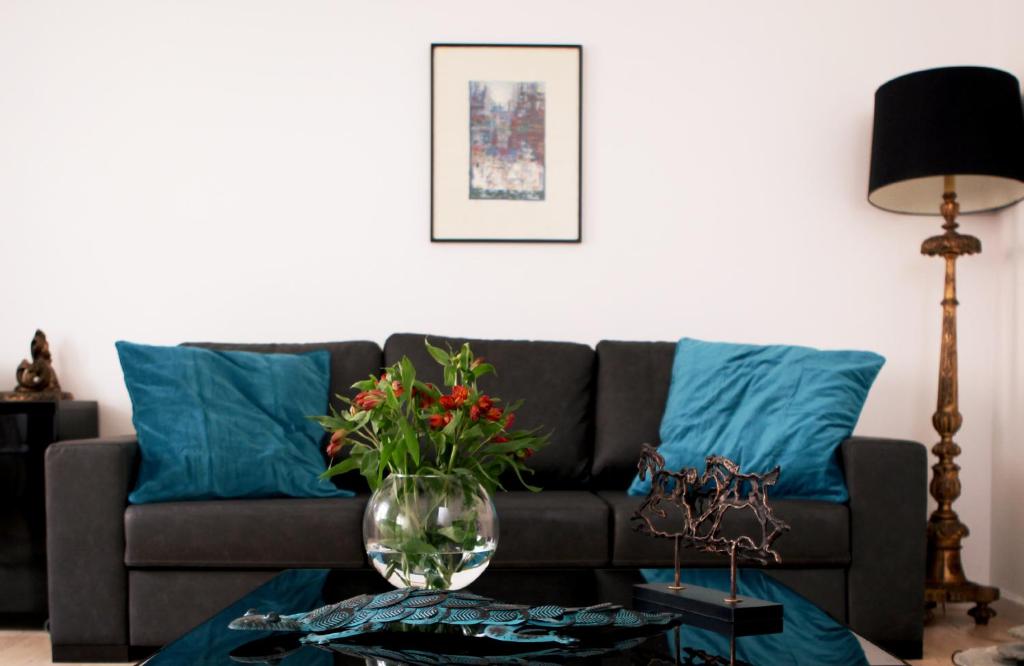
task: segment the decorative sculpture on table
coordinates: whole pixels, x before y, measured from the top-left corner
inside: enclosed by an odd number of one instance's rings
[[[72,399],[71,394],[62,391],[52,364],[52,358],[46,336],[41,330],[37,330],[31,342],[31,361],[23,360],[19,365],[16,371],[17,386],[13,392],[6,392],[0,395],[2,399],[15,401]]]
[[[694,468],[685,468],[675,471],[665,470],[665,460],[654,447],[644,443],[638,466],[641,479],[651,476],[651,491],[632,517],[635,529],[654,537],[674,539],[674,582],[666,586],[650,584],[636,586],[638,598],[685,611],[698,611],[708,604],[717,605],[705,588],[691,588],[692,592],[687,595],[680,579],[680,546],[693,547],[705,552],[728,554],[730,559],[730,591],[728,597],[719,600],[734,611],[715,614],[728,622],[738,622],[746,614],[754,625],[762,625],[776,615],[781,628],[781,605],[737,596],[737,559],[761,563],[781,563],[781,556],[772,548],[776,539],[789,530],[789,525],[776,517],[767,499],[768,489],[777,482],[781,471],[778,466],[766,474],[743,473],[735,462],[721,456],[708,455],[702,475]],[[759,534],[730,537],[722,534],[723,521],[729,513],[741,511],[751,513],[759,527]],[[742,602],[748,608],[756,608],[750,613],[738,613],[734,610]],[[657,593],[666,589],[670,594]]]
[[[632,610],[610,603],[578,608],[566,608],[550,604],[535,606],[504,604],[489,598],[462,591],[442,591],[410,588],[406,587],[375,595],[365,594],[310,611],[286,615],[249,611],[229,624],[230,629],[299,632],[306,633],[301,642],[316,644],[339,643],[356,636],[387,630],[393,624],[407,627],[447,625],[458,628],[467,635],[517,643],[555,643],[570,645],[579,641],[578,635],[596,629],[600,632],[616,629],[636,629],[651,625],[671,627],[679,620],[675,613],[650,613]]]

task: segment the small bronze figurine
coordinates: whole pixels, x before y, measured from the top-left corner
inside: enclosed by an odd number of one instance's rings
[[[52,366],[52,358],[46,336],[41,330],[37,330],[31,342],[31,351],[32,361],[24,360],[20,363],[16,371],[17,386],[13,392],[3,393],[1,397],[6,400],[49,400],[72,399],[71,393],[62,392],[57,376]]]
[[[789,525],[777,518],[767,500],[767,490],[776,483],[780,474],[779,466],[766,474],[742,473],[736,463],[722,456],[708,456],[704,473],[699,476],[695,468],[684,468],[678,471],[664,470],[665,460],[654,447],[644,444],[638,467],[642,480],[649,474],[652,482],[651,491],[632,517],[637,530],[659,538],[671,538],[675,540],[674,583],[667,588],[676,592],[683,589],[680,580],[680,545],[687,545],[705,552],[729,554],[730,560],[730,594],[724,601],[729,604],[739,604],[736,586],[737,558],[765,564],[770,562],[781,563],[781,557],[772,547],[776,539],[790,529]],[[722,521],[730,510],[749,510],[760,526],[759,534],[729,538],[721,534]],[[669,509],[676,514],[670,519]],[[659,525],[676,529],[661,529]]]

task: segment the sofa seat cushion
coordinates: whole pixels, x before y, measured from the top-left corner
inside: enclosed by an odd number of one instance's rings
[[[362,518],[367,496],[347,498],[297,499],[266,499],[172,502],[129,506],[125,513],[126,564],[130,567],[173,567],[229,569],[307,567],[359,567],[365,564],[365,555],[362,542]]]
[[[773,500],[772,505],[776,516],[790,525],[792,530],[780,537],[774,544],[782,559],[782,565],[788,567],[843,567],[851,563],[849,508],[843,504],[811,500]],[[602,491],[597,494],[611,506],[613,526],[612,564],[616,566],[633,566],[650,567],[673,566],[673,540],[652,537],[634,530],[631,517],[645,498],[628,496],[625,491]],[[758,525],[750,512],[731,511],[723,521],[723,533],[727,535],[744,534],[757,534]],[[683,548],[681,554],[682,566],[727,566],[727,556],[704,553],[691,548]]]
[[[494,499],[499,520],[499,545],[491,564],[495,567],[560,566],[570,567],[603,566],[609,563],[609,531],[610,515],[608,505],[594,494],[584,491],[544,491],[538,494],[524,491],[496,492]]]

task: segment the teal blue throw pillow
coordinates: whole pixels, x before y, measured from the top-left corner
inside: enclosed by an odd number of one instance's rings
[[[703,472],[707,455],[718,454],[733,459],[747,472],[768,472],[778,464],[783,472],[770,494],[777,498],[796,498],[843,502],[849,498],[839,461],[838,446],[853,432],[870,388],[885,360],[875,353],[856,351],[826,351],[794,346],[762,346],[708,342],[684,338],[677,345],[670,388],[660,429],[661,444],[658,450],[665,458],[667,468],[694,467]],[[644,482],[637,476],[628,491],[633,495],[646,495],[650,489],[650,477]]]
[[[128,499],[135,504],[166,501],[232,498],[300,497],[332,497],[352,495],[316,478],[325,467],[319,446],[323,430],[306,416],[326,413],[329,392],[330,352],[320,351],[295,355],[210,350],[191,347],[161,347],[118,341],[116,346],[133,408],[133,421],[142,453],[137,484]]]

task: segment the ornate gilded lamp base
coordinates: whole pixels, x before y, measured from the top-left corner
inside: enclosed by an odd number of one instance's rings
[[[953,461],[962,451],[953,438],[962,425],[963,418],[958,408],[958,378],[955,265],[958,257],[981,252],[981,242],[975,237],[958,233],[956,219],[959,210],[951,177],[947,179],[941,212],[945,220],[944,234],[927,239],[922,245],[921,252],[929,256],[942,256],[945,260],[945,277],[937,409],[932,418],[933,424],[941,439],[931,450],[939,460],[934,464],[930,492],[938,506],[931,516],[927,527],[926,604],[926,619],[930,619],[937,604],[971,602],[976,604],[969,612],[977,624],[984,625],[997,613],[988,605],[999,598],[998,588],[972,583],[966,579],[961,562],[962,539],[969,535],[969,531],[952,508],[953,502],[961,495],[960,467]]]

